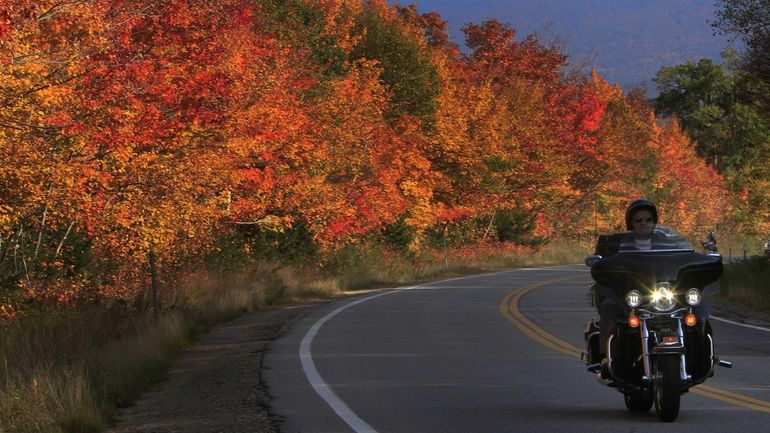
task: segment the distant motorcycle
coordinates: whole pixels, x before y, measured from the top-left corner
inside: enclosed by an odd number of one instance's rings
[[[701,244],[703,248],[705,253],[710,254],[717,254],[718,252],[715,242],[709,241],[701,241]]]
[[[694,315],[694,308],[702,302],[704,288],[719,279],[723,270],[721,256],[696,253],[685,239],[673,230],[658,226],[654,235],[667,241],[654,245],[652,250],[636,250],[632,244],[621,243],[618,253],[610,257],[592,256],[586,259],[595,281],[613,289],[625,302],[625,318],[618,320],[607,342],[607,362],[603,367],[598,358],[600,333],[596,318],[589,322],[585,334],[587,348],[583,355],[589,371],[596,373],[599,381],[623,393],[626,406],[631,412],[647,412],[654,404],[657,417],[664,422],[674,421],[678,415],[681,395],[713,375],[715,365],[731,367],[731,363],[717,358],[714,352],[714,342],[710,322]]]
[[[712,232],[710,232],[706,240],[700,242],[706,254],[717,254],[718,250],[716,245],[717,243],[715,238]]]

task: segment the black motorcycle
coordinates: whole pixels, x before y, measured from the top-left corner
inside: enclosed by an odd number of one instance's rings
[[[705,253],[710,254],[717,254],[718,250],[716,246],[716,243],[712,241],[701,241],[701,244],[703,248]]]
[[[721,256],[696,253],[687,241],[672,229],[658,226],[653,235],[653,248],[649,250],[637,250],[630,236],[620,244],[617,254],[607,258],[592,256],[585,259],[596,282],[612,289],[619,299],[624,301],[625,316],[617,320],[607,338],[607,357],[604,364],[600,363],[599,346],[600,332],[596,318],[588,324],[585,334],[587,351],[583,356],[589,371],[595,373],[601,382],[624,393],[626,407],[633,412],[647,412],[654,405],[658,419],[667,422],[675,420],[679,412],[680,396],[713,375],[715,365],[731,367],[731,363],[717,358],[714,352],[714,343],[711,326],[707,318],[698,314],[706,286],[718,280],[723,271]]]

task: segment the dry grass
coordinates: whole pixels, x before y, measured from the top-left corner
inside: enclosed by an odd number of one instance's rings
[[[209,274],[190,275],[177,289],[163,294],[164,310],[156,320],[151,311],[138,312],[123,304],[85,308],[74,311],[50,311],[32,314],[17,322],[8,324],[0,332],[0,432],[100,432],[107,427],[117,408],[131,403],[152,383],[162,379],[179,350],[212,325],[226,321],[244,313],[258,310],[282,303],[335,296],[340,293],[338,279],[321,276],[319,272],[263,265],[255,265],[246,272],[217,277]]]
[[[72,317],[55,314],[45,320],[34,322],[29,319],[5,328],[0,339],[2,369],[0,373],[0,423],[7,432],[50,432],[65,431],[96,432],[102,430],[106,425],[101,404],[102,400],[95,393],[87,371],[87,363],[76,358],[80,351],[77,345],[82,341],[78,334],[88,332],[86,328],[78,325]]]
[[[75,367],[51,369],[37,368],[36,374],[22,381],[20,376],[6,371],[5,386],[0,392],[0,398],[3,402],[3,412],[6,416],[11,415],[10,423],[4,424],[8,431],[37,431],[42,432],[65,431],[96,432],[102,430],[106,425],[99,402],[95,399],[86,375],[81,369]]]

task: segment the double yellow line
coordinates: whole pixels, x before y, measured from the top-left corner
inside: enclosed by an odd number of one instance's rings
[[[526,317],[519,309],[520,299],[528,293],[538,288],[573,278],[570,276],[536,283],[522,287],[504,297],[498,306],[502,315],[511,322],[523,333],[534,340],[552,349],[580,359],[583,350],[550,334]],[[770,402],[758,399],[707,385],[702,384],[690,389],[693,394],[714,399],[745,408],[770,414]]]
[[[560,278],[541,282],[525,286],[505,296],[499,305],[500,312],[522,332],[529,337],[538,342],[550,348],[580,359],[581,353],[580,349],[548,333],[529,319],[520,311],[518,307],[520,299],[529,292],[541,287],[573,278],[574,276]]]
[[[770,402],[754,398],[715,387],[703,384],[700,384],[690,390],[694,394],[718,400],[738,406],[757,411],[766,413],[770,413]]]

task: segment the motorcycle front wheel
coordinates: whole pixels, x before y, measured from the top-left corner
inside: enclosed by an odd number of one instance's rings
[[[670,355],[666,356],[658,356],[656,364],[655,397],[655,408],[656,414],[661,421],[666,422],[671,422],[675,420],[678,415],[680,404],[680,369],[679,356]]]

